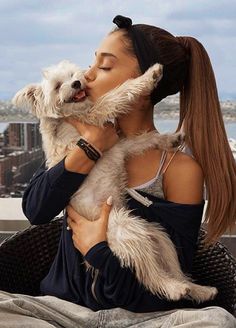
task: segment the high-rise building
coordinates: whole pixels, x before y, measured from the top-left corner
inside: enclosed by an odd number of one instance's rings
[[[39,129],[39,124],[32,122],[29,123],[25,122],[18,122],[5,124],[3,128],[0,132],[1,136],[0,140],[1,142],[0,165],[0,194],[7,192],[14,191],[16,183],[27,183],[43,160],[42,141]]]
[[[20,149],[24,149],[25,151],[29,151],[42,146],[41,136],[39,130],[39,124],[37,123],[9,123],[9,125],[5,131],[4,134],[4,146],[8,148]]]

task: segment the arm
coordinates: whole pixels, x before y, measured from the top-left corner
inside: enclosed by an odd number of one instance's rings
[[[120,261],[113,253],[109,247],[106,240],[106,232],[109,213],[108,208],[104,203],[99,220],[94,221],[90,221],[83,217],[69,206],[67,208],[68,216],[67,221],[72,230],[72,238],[74,245],[92,266],[97,269],[94,279],[96,287],[92,289],[95,294],[94,298],[96,298],[105,306],[127,306],[127,309],[139,308],[141,313],[145,304],[147,310],[157,310],[164,305],[163,309],[170,305],[166,300],[157,297],[149,292],[137,281],[136,276],[129,268],[121,267]],[[187,273],[191,272],[192,263],[203,209],[203,204],[196,205],[184,204],[184,205],[166,201],[157,202],[151,207],[146,207],[142,206],[138,203],[130,204],[129,208],[138,210],[135,215],[142,216],[148,220],[154,217],[155,221],[161,223],[166,229],[177,249],[182,269]]]
[[[53,218],[61,212],[69,202],[70,198],[83,182],[87,175],[86,173],[79,173],[68,171],[65,165],[65,158],[49,170],[43,169],[41,166],[30,181],[30,183],[24,193],[22,201],[22,208],[24,213],[31,223],[32,224],[42,224],[50,222]]]
[[[155,207],[151,209],[145,207],[141,209],[143,217],[149,219],[153,217],[165,227],[177,249],[179,258],[182,268],[185,272],[190,273],[200,224],[203,210],[204,202],[202,202],[202,176],[201,171],[195,161],[191,159],[189,162],[179,163],[179,171],[181,165],[185,167],[185,175],[180,178],[172,179],[171,188],[168,189],[169,193],[169,201],[164,201],[160,203],[156,203]],[[93,266],[98,269],[103,278],[102,284],[107,296],[115,306],[124,306],[128,309],[142,312],[144,308],[148,311],[161,309],[165,309],[170,306],[170,302],[160,299],[148,292],[139,284],[134,275],[129,269],[121,268],[118,259],[114,256],[106,242],[101,242],[96,245],[87,252],[85,259]],[[131,204],[133,208],[141,207],[137,201],[131,200]],[[176,193],[173,191],[176,185]],[[196,188],[192,187],[195,182]],[[174,202],[174,196],[177,202]],[[180,188],[182,183],[183,189]]]
[[[88,174],[95,164],[95,162],[89,159],[83,150],[76,146],[65,158],[56,165],[48,170],[41,168],[40,167],[31,180],[23,196],[22,204],[23,212],[32,224],[41,224],[50,222],[53,218],[61,212],[69,202],[70,198],[81,185]],[[113,125],[109,124],[102,128],[80,122],[80,121],[71,119],[69,123],[73,124],[81,135],[85,136],[87,140],[93,144],[102,151],[108,150],[110,148],[118,141],[118,136]]]
[[[100,279],[95,283],[100,285],[100,289],[95,287],[95,292],[98,302],[102,300],[103,306],[109,308],[112,306],[117,307],[121,307],[129,311],[138,312],[138,313],[147,312],[167,310],[172,308],[183,307],[183,303],[187,307],[187,301],[183,300],[176,302],[167,300],[159,297],[146,290],[137,280],[134,273],[128,268],[122,268],[117,257],[114,256],[106,241],[102,241],[91,248],[85,256],[85,259],[95,268],[99,270]],[[189,301],[188,306],[192,306],[192,302]],[[185,249],[186,253],[189,249]]]

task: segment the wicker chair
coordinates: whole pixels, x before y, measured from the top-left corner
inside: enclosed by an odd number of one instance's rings
[[[32,226],[4,240],[0,246],[0,290],[16,293],[26,294],[35,296],[39,295],[39,285],[41,280],[47,273],[57,250],[59,240],[62,226],[62,218],[56,218],[48,224],[37,226]],[[203,248],[203,240],[205,233],[203,228],[200,233],[197,253],[195,257],[194,266],[192,275],[195,281],[201,284],[214,286],[218,288],[219,293],[216,299],[216,304],[224,308],[236,316],[236,261],[225,246],[219,242],[213,247],[207,248]]]

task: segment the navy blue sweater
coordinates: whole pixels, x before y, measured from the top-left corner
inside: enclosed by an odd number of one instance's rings
[[[41,282],[41,295],[52,295],[90,308],[95,311],[108,308],[120,307],[135,312],[147,312],[165,310],[182,307],[195,306],[191,301],[170,302],[152,294],[139,283],[130,269],[121,267],[118,258],[114,256],[106,241],[101,242],[92,247],[84,257],[74,246],[71,237],[71,232],[66,229],[67,223],[65,214],[60,242],[56,256],[48,274]],[[191,272],[192,265],[204,204],[194,205],[176,204],[139,191],[142,195],[146,196],[154,202],[148,208],[132,198],[127,194],[127,207],[133,210],[133,214],[137,215],[149,221],[159,222],[165,228],[176,247],[182,269],[187,273]],[[49,222],[65,208],[74,192],[81,186],[87,175],[67,171],[64,166],[64,159],[48,171],[41,166],[34,175],[24,194],[22,205],[24,213],[31,223],[37,225]],[[86,259],[99,272],[92,293],[93,271],[87,271],[82,263]]]

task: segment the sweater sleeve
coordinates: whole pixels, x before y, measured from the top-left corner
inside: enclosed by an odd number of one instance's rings
[[[85,256],[85,260],[95,268],[98,269],[103,281],[102,286],[103,290],[100,295],[106,295],[106,301],[116,307],[128,305],[129,306],[133,301],[138,299],[142,287],[139,283],[134,274],[129,268],[121,267],[119,260],[112,252],[106,241],[103,241],[93,246]]]
[[[183,301],[173,302],[175,301],[170,301],[153,294],[149,291],[141,284],[137,280],[134,273],[128,268],[121,267],[118,258],[114,256],[106,241],[104,241],[95,245],[89,250],[85,256],[85,259],[94,267],[99,270],[103,280],[100,282],[100,286],[103,290],[96,293],[98,300],[102,300],[103,307],[111,308],[111,304],[115,307],[121,307],[127,310],[140,313],[141,312],[147,312],[161,310],[166,310],[183,306]]]
[[[115,306],[122,307],[135,312],[146,312],[160,310],[164,310],[179,306],[180,301],[176,302],[171,302],[154,295],[145,288],[137,279],[134,272],[128,268],[121,267],[119,260],[113,253],[106,240],[95,245],[85,254],[85,258],[94,268],[98,269],[102,279],[100,285],[103,290],[98,296],[106,295],[107,300]],[[201,220],[203,205],[196,206],[192,205],[189,206],[165,202],[165,206],[159,203],[148,208],[142,207],[143,211],[138,203],[133,204],[132,208],[140,209],[136,214],[145,218],[151,218],[162,225],[170,236],[176,248],[182,268],[186,273],[190,273],[195,250],[197,237]],[[174,217],[175,222],[170,221]],[[172,223],[167,226],[166,222]]]
[[[84,174],[67,171],[64,164],[65,158],[53,167],[48,170],[44,169],[42,166],[36,171],[24,193],[22,200],[22,208],[24,213],[29,220],[31,224],[35,224],[35,225],[47,223],[49,222],[64,209],[69,202],[70,198],[80,186],[86,178],[87,174]]]

